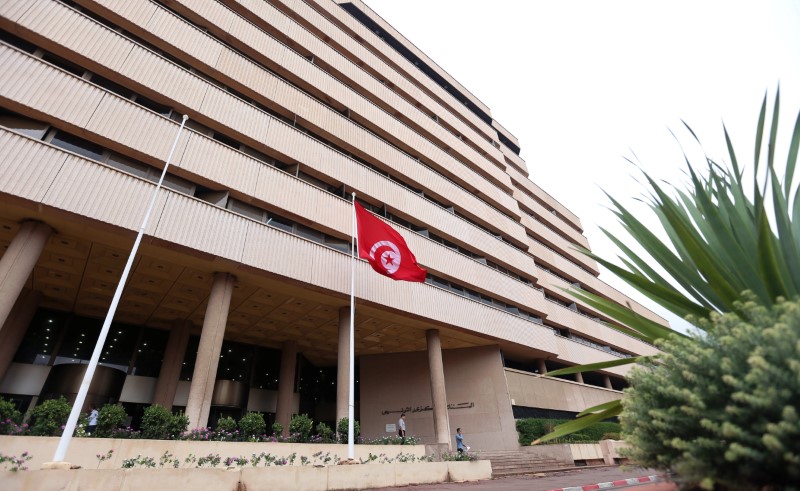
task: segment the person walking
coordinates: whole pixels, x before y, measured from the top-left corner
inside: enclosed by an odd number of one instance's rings
[[[465,444],[463,440],[463,435],[461,431],[461,428],[457,428],[455,439],[456,439],[457,448],[458,454],[462,454],[471,448]]]
[[[401,438],[401,443],[404,444],[405,442],[406,432],[405,413],[401,413],[401,416],[398,422],[398,434]]]
[[[88,422],[86,429],[86,433],[90,435],[94,433],[97,427],[97,424],[99,413],[97,406],[93,404],[91,407],[91,411],[89,415]]]

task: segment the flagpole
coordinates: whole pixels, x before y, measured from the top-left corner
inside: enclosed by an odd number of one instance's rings
[[[153,192],[150,203],[117,287],[87,368],[57,448],[53,458],[53,462],[60,462],[64,459],[84,403],[112,321],[128,276],[148,222],[156,201],[157,195],[161,187],[175,150],[182,131],[189,116],[184,115],[159,180]]]
[[[355,308],[354,301],[355,279],[355,266],[356,262],[355,255],[355,240],[356,228],[355,199],[356,193],[352,192],[352,199],[351,238],[352,241],[351,252],[351,284],[350,307],[349,346],[349,389],[348,412],[348,459],[354,459],[354,312]]]

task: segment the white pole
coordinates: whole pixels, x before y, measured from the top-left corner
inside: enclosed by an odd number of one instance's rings
[[[58,462],[63,461],[70,443],[90,385],[104,345],[108,332],[136,254],[148,222],[158,194],[170,163],[181,133],[189,116],[184,115],[180,127],[173,143],[160,178],[152,195],[150,203],[119,282],[103,325],[74,403],[54,456],[53,461]]]
[[[354,301],[355,279],[355,266],[356,262],[355,255],[356,250],[355,241],[356,228],[355,199],[356,193],[353,191],[352,196],[353,203],[352,208],[352,216],[351,231],[352,231],[351,272],[350,320],[349,341],[349,394],[348,417],[348,459],[354,459]]]

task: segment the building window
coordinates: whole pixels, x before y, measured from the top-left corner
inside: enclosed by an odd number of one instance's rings
[[[254,356],[253,350],[253,346],[226,341],[224,341],[221,349],[218,367],[216,376],[217,380],[230,380],[244,383],[249,385],[251,376],[251,369]]]
[[[188,381],[192,379],[197,353],[199,346],[199,336],[191,336],[188,343],[181,369],[180,380]]]
[[[268,390],[277,390],[278,386],[281,355],[280,351],[272,349],[260,347],[256,347],[256,355],[254,361],[254,366],[252,382],[252,388]]]
[[[115,323],[110,326],[106,341],[100,356],[99,364],[124,371],[127,373],[130,362],[140,334],[141,327]],[[93,348],[95,339],[91,339]]]
[[[47,365],[62,333],[70,318],[69,314],[40,309],[36,313],[14,357],[14,362],[40,365]]]
[[[0,109],[0,125],[18,133],[28,136],[35,139],[39,139],[43,138],[49,128],[48,124],[41,122]]]
[[[74,317],[66,328],[62,343],[53,365],[88,363],[90,359],[101,329],[102,324],[102,320]]]
[[[169,335],[167,331],[158,329],[144,328],[135,355],[135,360],[131,374],[140,376],[155,377],[159,375],[161,366],[163,362],[165,350]]]
[[[69,134],[62,131],[56,131],[49,140],[50,143],[58,147],[96,161],[102,161],[104,150],[101,146],[93,143],[86,140]]]

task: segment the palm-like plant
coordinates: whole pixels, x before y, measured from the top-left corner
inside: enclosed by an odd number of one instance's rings
[[[793,180],[800,144],[800,114],[796,119],[784,170],[783,183],[776,168],[775,153],[781,95],[778,91],[774,102],[766,149],[762,148],[765,138],[768,99],[765,94],[758,120],[752,174],[752,192],[743,179],[745,169],[740,164],[727,131],[723,126],[731,167],[722,166],[706,156],[707,176],[702,176],[685,156],[691,184],[686,190],[671,188],[674,194],[644,172],[649,191],[649,206],[658,218],[669,242],[665,243],[618,201],[609,195],[613,211],[632,242],[637,243],[650,257],[641,257],[610,231],[602,230],[622,252],[619,258],[625,266],[617,265],[586,250],[582,250],[640,292],[679,317],[706,319],[713,312],[736,312],[744,291],[751,291],[762,305],[770,307],[781,297],[791,299],[800,296],[800,197]],[[624,331],[650,343],[674,334],[671,330],[615,303],[582,290],[570,290],[571,294],[634,330]],[[564,424],[534,443],[544,442],[582,429],[598,421],[619,415],[622,409],[620,401],[614,401],[584,410],[576,420]],[[547,375],[556,375],[608,368],[641,361],[643,356],[562,369]],[[659,273],[651,264],[657,264],[667,277]],[[700,142],[690,127],[685,125],[694,139]],[[766,164],[760,165],[765,150]]]

